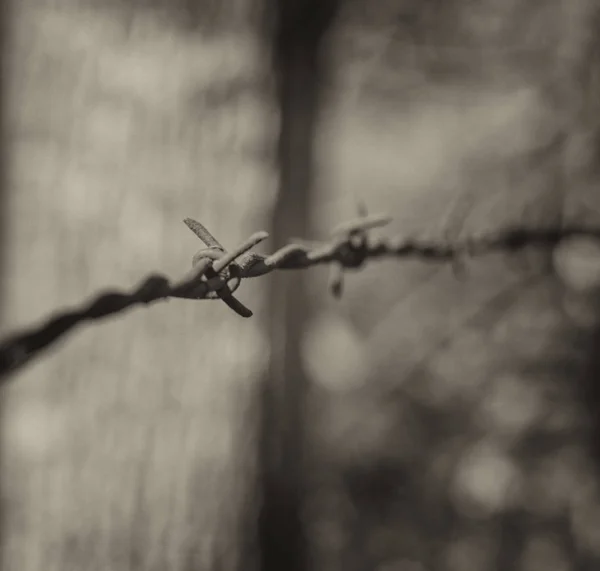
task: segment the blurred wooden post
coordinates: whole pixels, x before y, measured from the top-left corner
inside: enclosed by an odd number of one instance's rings
[[[158,16],[150,9],[123,5],[87,7],[74,0],[56,6],[43,0],[13,5],[10,24],[10,66],[9,83],[11,219],[9,256],[10,276],[4,308],[8,328],[35,323],[57,309],[82,301],[106,286],[128,287],[156,270],[176,278],[187,271],[199,242],[180,221],[186,216],[197,217],[229,246],[255,232],[262,214],[260,166],[241,155],[246,145],[230,145],[231,116],[261,123],[259,97],[246,114],[234,99],[215,111],[202,98],[220,80],[224,85],[243,74],[251,79],[261,60],[255,45],[224,33],[207,40],[203,35],[185,33],[178,25],[177,4]],[[258,322],[240,319],[220,303],[175,301],[137,309],[95,326],[84,327],[21,372],[5,390],[2,428],[3,568],[13,570],[109,569],[116,571],[139,569],[232,569],[237,563],[235,524],[247,476],[242,449],[248,434],[237,423],[255,382],[252,371],[259,368]],[[245,144],[260,145],[262,134],[239,129]],[[245,291],[243,301],[256,308],[251,291]]]
[[[304,285],[306,274],[282,272],[272,277],[269,295],[269,334],[272,353],[270,367],[265,379],[262,417],[262,505],[259,524],[259,544],[263,571],[299,571],[307,568],[307,541],[301,515],[304,491],[304,470],[303,449],[305,437],[304,411],[308,385],[300,354],[302,334],[311,309]],[[272,43],[277,105],[280,111],[280,130],[276,156],[279,180],[278,195],[272,217],[271,234],[276,248],[295,236],[308,236],[311,211],[314,205],[315,140],[325,67],[323,51],[323,40],[336,14],[337,0],[276,0],[269,3],[270,15],[274,17]]]

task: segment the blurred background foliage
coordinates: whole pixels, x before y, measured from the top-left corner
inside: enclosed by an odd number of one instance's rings
[[[466,277],[458,281],[449,268],[412,261],[379,262],[350,277],[341,302],[326,297],[326,270],[307,270],[308,303],[300,350],[310,383],[306,521],[314,569],[353,571],[584,570],[598,567],[600,511],[593,443],[598,440],[592,330],[570,304],[545,252],[514,256],[496,255],[468,262]],[[9,179],[3,332],[28,324],[105,286],[133,284],[155,268],[177,277],[185,271],[198,244],[180,220],[187,216],[199,219],[228,246],[271,223],[276,194],[274,151],[279,122],[274,102],[264,8],[255,0],[188,1],[24,0],[11,6],[6,95]],[[242,323],[220,303],[171,301],[80,331],[5,386],[2,433],[3,565],[8,570],[248,569],[258,502],[256,478],[258,388],[271,357],[266,281],[245,282],[240,295],[258,316]],[[332,225],[354,215],[357,197],[395,217],[388,233],[451,239],[490,231],[512,223],[555,226],[566,220],[597,222],[598,81],[597,4],[591,0],[344,1],[329,37],[330,74],[322,86],[323,108],[316,144],[317,168],[311,237],[326,236]]]

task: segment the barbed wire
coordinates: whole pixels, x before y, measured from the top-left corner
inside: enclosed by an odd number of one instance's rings
[[[201,223],[189,218],[183,221],[202,240],[206,247],[198,251],[193,258],[191,271],[181,280],[173,283],[164,275],[152,274],[132,291],[108,291],[99,295],[91,302],[79,308],[63,310],[58,312],[41,325],[11,335],[0,342],[0,378],[4,379],[80,324],[104,318],[139,304],[148,304],[170,298],[197,300],[208,299],[220,299],[242,317],[251,317],[253,312],[233,295],[245,279],[262,276],[277,270],[303,269],[324,264],[330,265],[329,288],[337,298],[342,294],[344,271],[360,269],[368,260],[386,257],[414,257],[431,261],[459,263],[468,258],[496,251],[511,253],[529,246],[553,247],[562,240],[576,236],[585,236],[600,239],[600,228],[588,228],[576,226],[542,229],[512,228],[481,236],[450,242],[399,237],[391,238],[377,238],[369,235],[370,230],[387,225],[392,219],[384,215],[368,215],[363,206],[358,217],[335,228],[330,239],[324,242],[297,240],[269,255],[255,253],[250,250],[269,236],[266,232],[255,233],[229,253]]]

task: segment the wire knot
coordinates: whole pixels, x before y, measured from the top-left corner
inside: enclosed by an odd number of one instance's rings
[[[369,252],[366,233],[362,232],[356,232],[351,234],[342,241],[336,249],[337,259],[338,263],[346,269],[359,269],[367,261]]]
[[[201,223],[188,218],[183,221],[204,243],[207,247],[197,252],[194,257],[192,263],[193,271],[197,271],[197,278],[192,286],[183,291],[179,291],[177,297],[192,299],[221,299],[233,310],[238,314],[244,317],[251,317],[253,312],[232,295],[240,285],[246,269],[257,256],[249,253],[250,249],[268,237],[267,232],[257,232],[231,252],[227,252],[211,233]]]
[[[207,266],[203,274],[203,281],[208,289],[201,299],[220,299],[231,296],[237,290],[241,283],[241,277],[239,274],[239,267],[233,262],[228,266],[219,271],[215,270],[214,266],[214,262],[222,258],[226,253],[223,249],[215,247],[210,247],[198,251],[193,258],[192,267],[195,268],[207,261]]]
[[[368,230],[386,225],[391,221],[391,217],[384,215],[375,215],[369,216],[365,204],[359,203],[358,210],[358,217],[335,228],[332,234],[333,238],[338,240],[337,246],[335,250],[335,258],[331,265],[329,284],[330,290],[337,299],[341,296],[343,289],[344,269],[359,269],[366,262],[370,255],[368,236]]]

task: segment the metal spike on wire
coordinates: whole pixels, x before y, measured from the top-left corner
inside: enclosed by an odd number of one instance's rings
[[[241,302],[233,296],[233,292],[238,288],[241,282],[243,268],[252,255],[248,252],[256,245],[268,237],[268,233],[263,231],[254,234],[229,254],[224,248],[202,224],[187,217],[184,222],[204,243],[208,247],[196,253],[193,259],[193,268],[199,264],[204,265],[204,260],[208,260],[206,269],[202,272],[210,289],[204,292],[192,287],[189,292],[184,292],[172,297],[178,297],[192,299],[211,299],[220,298],[233,310],[242,317],[250,317],[254,314]]]
[[[252,317],[252,312],[233,295],[244,279],[261,276],[276,270],[303,269],[322,264],[330,265],[329,287],[336,298],[342,294],[344,271],[361,267],[369,260],[384,257],[415,257],[425,261],[452,262],[494,251],[512,253],[530,246],[554,247],[563,239],[578,236],[600,239],[600,229],[575,226],[545,229],[509,228],[498,232],[451,243],[443,241],[428,241],[405,237],[387,238],[373,238],[368,231],[389,224],[391,217],[384,215],[369,215],[364,204],[358,203],[358,217],[336,227],[329,240],[324,242],[299,240],[283,247],[268,256],[252,252],[252,248],[269,237],[266,232],[255,233],[229,253],[202,224],[189,218],[184,219],[185,224],[202,240],[206,248],[199,250],[193,258],[191,271],[181,280],[173,283],[165,276],[155,274],[148,277],[140,286],[129,292],[111,291],[99,295],[91,302],[80,308],[61,310],[40,326],[12,334],[0,342],[0,377],[4,378],[24,365],[35,356],[83,322],[101,319],[120,312],[132,306],[173,298],[196,300],[220,299],[241,317]]]
[[[334,297],[340,298],[343,290],[344,269],[349,268],[357,269],[363,265],[368,257],[368,230],[384,226],[391,222],[391,217],[383,215],[369,217],[366,205],[363,201],[358,201],[358,218],[337,226],[332,233],[333,240],[340,240],[340,259],[333,261],[330,266],[329,285],[330,290]]]

